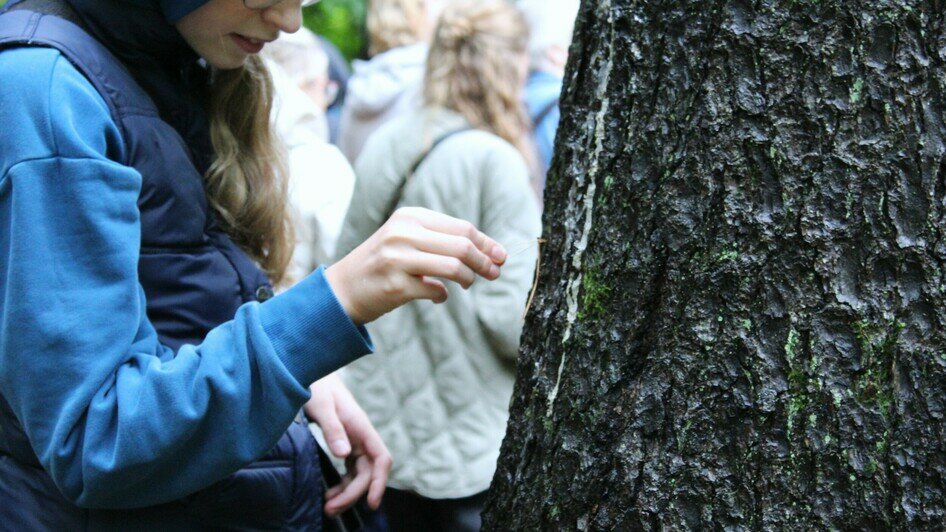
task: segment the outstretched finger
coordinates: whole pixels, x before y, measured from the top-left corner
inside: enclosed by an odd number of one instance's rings
[[[355,477],[349,482],[340,493],[333,493],[332,497],[326,497],[325,511],[331,515],[333,515],[345,510],[353,504],[367,491],[371,478],[371,472],[367,462],[367,458],[363,456],[359,456],[353,466],[355,470]]]
[[[392,465],[392,458],[382,439],[372,425],[366,414],[357,405],[352,397],[352,402],[347,404],[353,409],[342,417],[347,420],[345,424],[354,445],[354,453],[359,456],[363,455],[370,466],[370,483],[368,489],[367,498],[368,506],[375,510],[380,506]],[[432,282],[439,283],[439,281],[431,280]]]
[[[506,261],[507,253],[503,246],[476,228],[472,223],[437,212],[425,209],[417,209],[410,212],[425,228],[434,231],[467,238],[496,264],[501,265]]]
[[[416,251],[406,256],[404,260],[404,271],[416,277],[434,277],[454,281],[467,289],[475,281],[476,275],[473,270],[459,259],[451,257]],[[498,266],[492,265],[496,270],[495,275],[498,276]]]
[[[339,458],[345,458],[351,453],[351,445],[345,429],[339,417],[334,399],[329,392],[317,389],[313,395],[312,401],[317,404],[313,421],[317,423],[321,429],[333,455]]]
[[[373,509],[379,508],[380,506],[392,465],[392,459],[387,449],[381,440],[377,437],[377,441],[373,441],[366,444],[365,450],[372,462],[371,481],[369,486],[367,499],[369,506]]]
[[[339,494],[343,492],[351,482],[354,477],[355,476],[347,474],[341,477],[341,481],[327,490],[324,495],[326,501],[329,501],[334,498]]]
[[[499,273],[499,269],[491,258],[484,253],[468,238],[430,230],[422,229],[406,236],[406,238],[414,248],[432,254],[455,258],[461,261],[474,272],[488,279],[495,279]]]

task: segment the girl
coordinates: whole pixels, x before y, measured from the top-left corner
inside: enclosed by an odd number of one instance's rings
[[[380,356],[359,361],[345,371],[346,380],[389,446],[396,461],[384,507],[392,530],[458,531],[479,529],[479,513],[492,478],[505,428],[525,303],[532,282],[540,224],[538,206],[530,186],[528,128],[520,97],[528,65],[526,28],[518,11],[503,0],[473,0],[447,6],[434,36],[427,65],[423,111],[383,127],[369,142],[356,167],[356,189],[338,245],[341,253],[353,248],[380,226],[394,205],[423,206],[479,224],[504,243],[525,249],[507,261],[500,282],[474,285],[468,293],[451,292],[450,301],[439,308],[420,302],[407,304],[370,325]]]
[[[0,476],[0,524],[11,529],[265,528],[318,529],[321,511],[319,474],[313,440],[296,415],[310,396],[309,385],[372,349],[363,325],[409,301],[422,298],[443,302],[449,294],[441,277],[469,286],[475,274],[495,280],[506,255],[502,247],[466,222],[418,209],[403,209],[347,257],[273,298],[271,284],[281,279],[292,249],[284,175],[269,126],[271,86],[256,54],[280,33],[300,28],[300,0],[24,0],[11,3],[0,17],[0,182]],[[368,490],[370,504],[379,504],[390,460],[377,435],[337,381],[328,382],[307,410],[325,424],[334,453],[348,458],[350,472],[340,487],[326,493],[326,512],[336,513]]]

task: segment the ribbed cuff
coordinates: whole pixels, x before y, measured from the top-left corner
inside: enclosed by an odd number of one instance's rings
[[[260,319],[276,353],[288,370],[302,385],[306,386],[374,350],[368,331],[362,326],[356,326],[339,302],[325,276],[323,266],[294,286],[259,306]]]

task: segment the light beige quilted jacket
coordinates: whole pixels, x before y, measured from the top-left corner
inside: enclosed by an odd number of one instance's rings
[[[441,306],[425,301],[408,304],[367,325],[377,351],[345,369],[345,380],[387,444],[395,460],[389,485],[431,498],[461,498],[486,490],[491,482],[507,420],[525,303],[532,284],[541,219],[524,160],[512,146],[493,134],[472,130],[450,137],[432,151],[405,188],[399,206],[421,206],[470,221],[512,251],[526,249],[510,256],[498,281],[477,280],[469,291],[448,282],[449,300]],[[449,111],[428,109],[389,124],[371,138],[357,163],[355,193],[338,242],[338,257],[344,256],[381,226],[398,182],[421,153],[442,133],[466,124],[462,117]]]

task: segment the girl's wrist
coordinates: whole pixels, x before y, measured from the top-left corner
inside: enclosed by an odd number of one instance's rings
[[[357,325],[363,325],[369,321],[359,312],[350,295],[343,277],[343,272],[337,263],[325,269],[325,277],[335,296],[352,321]]]

